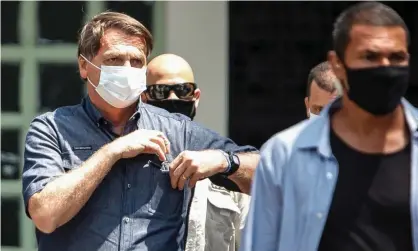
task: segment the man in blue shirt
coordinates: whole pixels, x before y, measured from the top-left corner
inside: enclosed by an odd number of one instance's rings
[[[171,114],[162,109],[141,103],[139,97],[145,87],[147,57],[152,49],[152,36],[146,28],[136,20],[124,14],[113,12],[104,12],[94,17],[82,29],[79,40],[78,59],[80,75],[87,82],[88,96],[80,105],[63,107],[35,118],[31,124],[26,139],[22,180],[25,206],[37,229],[38,248],[42,251],[89,250],[148,250],[153,251],[184,250],[187,227],[186,223],[192,194],[193,182],[208,177],[214,182],[233,190],[246,190],[250,186],[252,173],[258,159],[253,146],[238,147],[234,142],[196,124],[184,116]]]
[[[329,60],[344,89],[343,97],[325,108],[318,119],[304,121],[274,136],[263,146],[260,163],[256,172],[252,190],[252,199],[246,225],[242,239],[241,251],[290,251],[336,250],[351,251],[403,251],[418,250],[418,110],[402,98],[408,86],[409,76],[408,29],[400,16],[392,9],[378,2],[363,2],[352,6],[341,14],[335,23],[333,32],[334,50],[329,53]]]

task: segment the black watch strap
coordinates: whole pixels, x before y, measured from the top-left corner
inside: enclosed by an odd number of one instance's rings
[[[228,162],[229,166],[225,172],[224,171],[223,175],[228,176],[229,176],[236,172],[239,168],[240,164],[240,160],[238,156],[235,153],[231,152],[226,152],[225,157],[229,158],[228,159]]]

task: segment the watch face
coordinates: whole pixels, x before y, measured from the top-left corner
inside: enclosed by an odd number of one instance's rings
[[[240,161],[238,157],[239,156],[233,155],[233,160],[235,164],[239,166],[240,165]]]

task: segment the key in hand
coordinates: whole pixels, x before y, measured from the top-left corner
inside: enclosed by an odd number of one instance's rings
[[[169,172],[169,167],[170,163],[167,161],[165,161],[161,163],[161,169],[162,171]]]

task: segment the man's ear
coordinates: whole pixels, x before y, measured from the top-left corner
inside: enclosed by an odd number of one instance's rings
[[[309,98],[307,97],[305,97],[304,101],[306,109],[306,114],[309,119],[310,116],[309,101]]]
[[[200,100],[201,90],[197,88],[194,92],[195,107],[197,108]]]
[[[328,54],[328,61],[330,64],[335,75],[340,82],[343,88],[348,88],[348,86],[346,86],[346,74],[344,65],[342,61],[340,60],[335,51],[329,51]]]
[[[78,59],[78,64],[80,76],[83,79],[87,79],[87,64],[88,64],[86,60],[83,57],[79,56]]]

